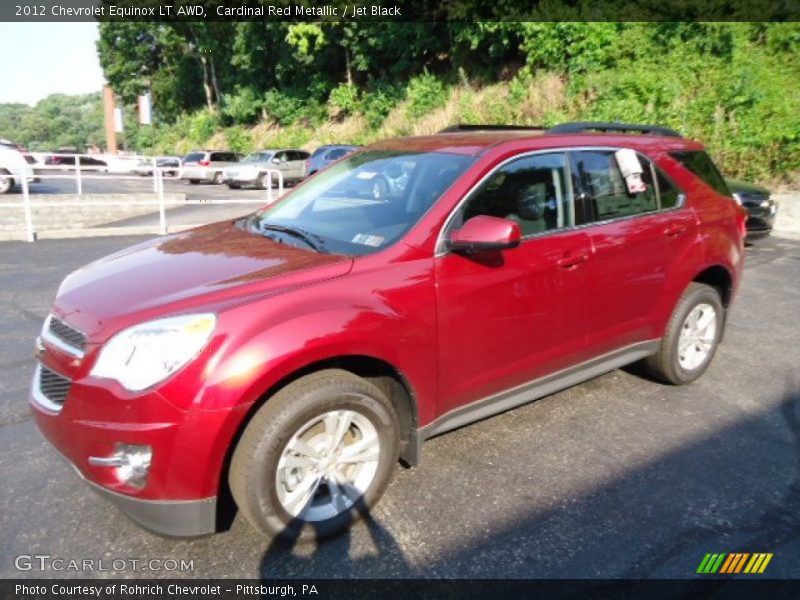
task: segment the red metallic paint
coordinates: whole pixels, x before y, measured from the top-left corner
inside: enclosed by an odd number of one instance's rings
[[[240,231],[230,223],[219,223],[145,242],[79,269],[62,283],[52,311],[89,335],[85,359],[77,360],[50,346],[40,360],[74,381],[63,411],[56,416],[32,404],[37,423],[47,438],[91,481],[131,496],[153,499],[198,499],[217,494],[227,452],[255,403],[289,376],[315,363],[341,356],[365,356],[380,360],[396,369],[410,386],[421,426],[459,406],[626,344],[660,337],[674,304],[689,282],[708,267],[724,267],[737,287],[743,263],[743,240],[738,228],[742,210],[731,200],[717,195],[665,154],[672,149],[701,149],[699,144],[676,138],[591,134],[550,136],[521,131],[441,135],[381,142],[374,148],[450,152],[476,155],[476,162],[401,241],[375,254],[355,258],[320,254],[275,243]],[[436,256],[437,241],[449,214],[468,191],[500,162],[524,152],[593,146],[630,147],[652,158],[688,195],[683,209],[611,223],[562,231],[521,241],[519,248],[469,257],[449,252]],[[133,324],[163,316],[211,310],[219,316],[213,340],[199,357],[154,389],[134,394],[89,374],[102,344],[117,332]],[[107,469],[88,465],[87,456],[109,454],[116,442],[152,445],[154,452],[152,471],[143,490],[133,490],[114,480]]]

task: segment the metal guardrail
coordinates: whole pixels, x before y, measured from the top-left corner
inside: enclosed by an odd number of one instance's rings
[[[88,180],[134,180],[141,181],[141,175],[118,175],[114,174],[88,175],[83,173],[99,173],[107,171],[107,167],[80,165],[80,157],[96,158],[92,155],[48,154],[52,156],[74,158],[74,165],[26,165],[18,183],[22,188],[23,201],[19,203],[0,203],[0,206],[10,208],[23,208],[25,224],[25,241],[36,242],[36,229],[34,224],[29,182],[24,173],[29,170],[32,178],[45,179],[75,179],[77,196],[83,195],[83,181]],[[181,180],[182,167],[157,167],[157,158],[152,158],[153,193],[157,194],[157,200],[105,201],[95,201],[73,202],[68,201],[50,202],[37,202],[35,206],[49,208],[57,207],[116,206],[157,206],[159,214],[159,232],[163,235],[168,232],[166,206],[249,204],[264,204],[263,200],[221,199],[171,201],[165,200],[164,180]],[[266,204],[271,203],[284,194],[284,174],[278,169],[266,169],[267,180],[266,193]],[[274,177],[277,178],[277,197],[273,193]],[[14,177],[14,174],[0,174],[0,178],[7,177]],[[58,171],[58,174],[44,174],[43,171]],[[176,176],[164,175],[177,170]]]

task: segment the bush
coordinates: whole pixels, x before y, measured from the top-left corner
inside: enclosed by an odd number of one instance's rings
[[[188,116],[185,120],[185,125],[188,139],[194,144],[200,145],[206,142],[216,131],[220,125],[218,115],[205,109]]]
[[[376,128],[380,127],[386,118],[399,101],[401,95],[400,90],[393,86],[389,85],[379,85],[374,91],[364,94],[360,104],[360,111],[364,116],[368,124],[372,128]]]
[[[435,110],[445,105],[447,99],[447,95],[445,87],[439,79],[425,70],[421,75],[415,77],[410,80],[406,90],[406,96],[408,100],[408,105],[406,111],[409,118],[418,118]]]
[[[223,110],[223,114],[229,117],[236,123],[242,124],[255,122],[260,115],[262,104],[262,100],[252,88],[246,87],[237,89],[236,93],[226,96]]]
[[[342,114],[349,115],[355,113],[359,106],[358,90],[354,85],[346,84],[341,84],[331,91],[329,99],[329,104],[338,110]]]
[[[227,143],[230,150],[237,152],[247,153],[251,151],[253,145],[251,137],[248,134],[241,126],[234,126],[226,129],[224,132]]]
[[[280,125],[285,126],[291,125],[302,119],[306,120],[311,125],[316,125],[327,119],[327,107],[312,98],[302,99],[291,94],[272,89],[265,94],[263,102],[263,109],[267,115]]]

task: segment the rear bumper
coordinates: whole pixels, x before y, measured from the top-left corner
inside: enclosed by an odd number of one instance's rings
[[[215,172],[207,168],[185,168],[181,174],[179,178],[186,180],[202,180],[211,181]]]

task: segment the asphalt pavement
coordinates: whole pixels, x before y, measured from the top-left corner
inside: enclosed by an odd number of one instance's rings
[[[426,442],[421,466],[411,470],[397,467],[394,481],[368,523],[357,525],[349,534],[317,546],[284,548],[257,536],[239,515],[228,532],[193,540],[164,539],[139,528],[84,485],[40,436],[29,415],[26,396],[34,365],[33,344],[60,280],[74,268],[144,238],[112,238],[0,243],[0,531],[0,577],[159,576],[202,577],[549,578],[692,577],[706,552],[773,552],[766,577],[800,577],[800,345],[797,340],[800,311],[800,242],[768,238],[749,248],[741,293],[731,313],[725,341],[705,376],[687,387],[672,387],[649,381],[634,368],[619,370],[509,412]],[[16,556],[37,554],[70,560],[169,559],[192,561],[191,568],[181,572],[132,569],[99,573],[14,568]]]

